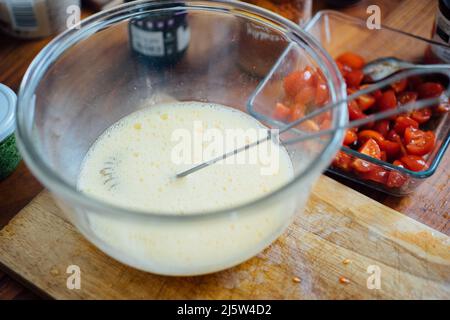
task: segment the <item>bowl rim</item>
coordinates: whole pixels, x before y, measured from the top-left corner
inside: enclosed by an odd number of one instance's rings
[[[346,96],[345,89],[345,83],[333,60],[314,38],[294,23],[280,16],[265,9],[243,2],[224,0],[189,0],[181,2],[177,0],[141,0],[120,5],[93,15],[83,20],[74,28],[65,31],[50,42],[35,58],[29,67],[21,83],[16,110],[17,115],[16,120],[17,127],[16,134],[19,148],[25,161],[35,176],[52,192],[59,196],[96,214],[105,214],[120,217],[131,215],[145,219],[158,219],[162,220],[181,219],[191,220],[198,218],[202,219],[226,215],[260,205],[285,193],[307,177],[323,172],[339,149],[343,138],[344,130],[338,129],[329,140],[321,153],[312,161],[310,165],[289,181],[268,194],[232,207],[186,214],[178,214],[162,212],[151,212],[144,210],[121,207],[82,193],[77,188],[66,181],[49,165],[42,159],[36,147],[32,141],[32,129],[34,122],[34,109],[33,96],[37,86],[49,66],[70,47],[100,30],[111,25],[142,14],[142,8],[155,9],[167,8],[176,9],[220,11],[237,15],[275,27],[287,29],[286,35],[290,41],[302,46],[315,60],[329,78],[331,98],[337,102]],[[335,111],[333,115],[335,126],[342,126],[348,121],[347,106],[343,103]]]
[[[376,159],[344,146],[341,147],[341,151],[364,160],[386,168],[404,173],[416,179],[422,179],[427,178],[433,175],[437,169],[450,143],[450,130],[448,130],[447,134],[444,138],[432,160],[428,169],[426,170],[416,172],[408,169],[396,166],[386,161]],[[317,12],[305,26],[305,31],[309,32],[309,30],[315,26],[322,19],[327,16],[335,16],[342,20],[343,23],[353,24],[357,24],[364,27],[366,30],[366,20],[352,16],[333,10],[321,10]],[[413,38],[431,45],[436,45],[448,49],[448,46],[430,39],[427,39],[410,33],[381,24],[380,29],[376,30],[371,30],[371,32],[379,32],[385,30],[400,34],[401,36]],[[327,171],[334,173],[339,172],[332,168],[328,168]]]

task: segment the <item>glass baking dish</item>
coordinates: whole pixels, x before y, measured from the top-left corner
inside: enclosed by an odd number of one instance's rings
[[[379,29],[369,29],[364,20],[329,10],[325,10],[317,13],[305,27],[333,58],[347,51],[357,53],[369,61],[379,58],[392,56],[407,61],[417,63],[429,63],[430,49],[440,46],[436,43],[402,31],[383,26]],[[412,192],[424,180],[434,174],[450,142],[450,123],[449,114],[447,113],[434,121],[428,129],[433,131],[436,136],[436,148],[425,158],[429,167],[426,171],[415,172],[395,166],[387,162],[372,158],[349,148],[343,146],[338,156],[350,158],[352,160],[359,158],[376,165],[383,169],[386,173],[397,172],[403,181],[402,186],[387,186],[386,183],[376,181],[373,177],[364,177],[349,170],[339,168],[332,164],[328,171],[356,182],[395,196],[401,196]]]

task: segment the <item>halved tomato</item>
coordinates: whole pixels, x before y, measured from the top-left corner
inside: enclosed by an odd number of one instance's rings
[[[399,81],[391,84],[392,89],[397,93],[399,93],[403,91],[407,88],[408,84],[408,83],[407,79],[403,79]]]
[[[408,103],[414,102],[417,100],[418,96],[419,95],[415,92],[411,91],[407,91],[399,94],[397,98],[398,98],[398,102],[400,105],[404,105]]]
[[[361,83],[364,77],[364,73],[360,70],[353,70],[344,75],[344,77],[348,86],[352,88],[358,88]]]
[[[308,105],[313,102],[315,101],[316,94],[316,90],[315,87],[304,85],[299,91],[295,97],[295,102],[304,105]]]
[[[336,59],[336,60],[341,63],[350,67],[353,69],[361,69],[363,68],[365,64],[365,60],[360,56],[354,53],[350,52],[346,52],[342,54]]]
[[[421,84],[420,84],[417,89],[420,98],[433,98],[438,97],[443,93],[444,89],[444,88],[440,83],[432,82],[426,82]]]
[[[396,118],[394,128],[393,128],[399,135],[403,135],[407,127],[412,127],[417,129],[419,126],[418,122],[407,116],[400,116]]]
[[[387,140],[385,140],[380,143],[380,145],[379,143],[381,150],[385,151],[388,159],[394,159],[398,157],[401,153],[401,144],[400,144],[397,142]]]
[[[362,95],[357,98],[357,102],[360,109],[360,110],[365,111],[370,108],[375,104],[376,100],[372,95],[366,94],[364,95]]]
[[[316,91],[315,104],[319,106],[323,105],[324,104],[328,101],[329,97],[329,94],[328,87],[325,81],[321,79],[317,81]]]
[[[384,92],[379,101],[378,104],[381,111],[385,111],[391,109],[393,109],[397,107],[397,98],[394,91],[392,90],[388,90]]]
[[[389,134],[390,126],[390,121],[385,119],[384,119],[376,122],[373,129],[374,130],[380,133],[385,137],[387,137],[388,132]]]
[[[387,181],[389,174],[390,173],[382,168],[383,167],[378,166],[374,166],[374,167],[371,171],[363,173],[360,174],[361,177],[366,180],[370,180],[378,183],[385,184]]]
[[[412,155],[407,155],[400,158],[400,160],[404,165],[409,170],[417,172],[422,171],[428,168],[428,165],[427,165],[425,160],[420,156]]]
[[[364,144],[358,151],[369,156],[380,160],[381,158],[381,151],[379,146],[375,140],[370,138]],[[368,172],[372,170],[377,166],[373,164],[361,159],[357,159],[353,161],[352,166],[355,170],[361,173],[362,173]]]
[[[353,100],[348,103],[348,111],[350,120],[354,120],[361,119],[367,117],[359,108],[359,107],[356,101],[354,100]]]
[[[354,130],[349,129],[349,130],[346,131],[345,137],[343,143],[343,144],[348,146],[353,144],[357,141],[358,137]]]
[[[433,150],[435,143],[435,136],[433,132],[429,131],[425,132],[421,130],[409,127],[405,131],[404,140],[405,138],[406,148],[408,153],[414,155],[421,156],[425,155],[429,153]]]
[[[364,144],[367,140],[372,139],[373,139],[379,144],[385,140],[383,135],[380,133],[376,131],[372,130],[364,130],[358,133],[358,139],[359,143]]]
[[[287,120],[291,113],[291,109],[283,104],[281,103],[277,103],[273,114],[273,117],[278,120],[283,121]]]
[[[386,184],[387,187],[392,188],[399,188],[403,186],[407,180],[407,177],[398,171],[393,170],[389,172],[388,178]],[[402,162],[398,160],[393,161],[393,165],[404,168],[404,166]]]
[[[305,106],[301,104],[296,104],[292,107],[291,112],[291,113],[289,117],[289,122],[293,122],[305,116]]]
[[[424,108],[422,109],[413,111],[411,114],[411,118],[418,122],[420,124],[427,123],[425,122],[429,121],[432,115],[431,109],[429,108]]]
[[[352,157],[344,152],[340,151],[339,151],[335,157],[332,164],[335,167],[341,169],[345,171],[350,171],[351,161],[352,161]]]
[[[300,71],[295,71],[291,73],[285,78],[283,83],[286,94],[291,97],[294,98],[304,86],[310,86],[314,87],[316,84],[316,76],[315,72],[311,67],[307,66],[304,70]]]

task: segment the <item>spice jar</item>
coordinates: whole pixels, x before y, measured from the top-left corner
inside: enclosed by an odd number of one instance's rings
[[[0,83],[0,181],[8,176],[15,170],[21,159],[21,158],[16,146],[14,131],[15,125],[14,120],[14,116],[16,101],[16,96],[13,91]]]
[[[285,40],[279,35],[271,31],[259,24],[251,22],[246,22],[241,28],[240,32],[239,53],[239,63],[242,68],[248,72],[260,76],[264,76],[273,65],[285,48],[286,44]],[[296,23],[301,25],[305,23],[310,19],[312,10],[312,0],[246,0],[245,2],[264,8],[280,15]],[[252,54],[253,51],[261,52],[261,50],[267,54],[256,57]]]

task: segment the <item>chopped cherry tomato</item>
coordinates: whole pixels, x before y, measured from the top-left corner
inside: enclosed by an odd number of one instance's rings
[[[378,183],[385,184],[387,181],[389,173],[381,167],[377,166],[374,166],[374,167],[371,171],[363,173],[361,173],[361,177],[366,180],[370,180]]]
[[[355,120],[365,118],[366,116],[359,108],[359,107],[357,103],[355,100],[353,100],[348,103],[348,111],[350,120]]]
[[[407,116],[398,116],[395,122],[394,129],[399,135],[403,135],[407,127],[412,127],[417,129],[419,126],[418,122]]]
[[[379,106],[381,111],[385,111],[391,109],[393,109],[397,107],[397,98],[394,91],[392,90],[388,90],[384,92],[379,101]]]
[[[358,139],[361,144],[363,144],[369,139],[373,139],[379,144],[383,141],[385,140],[382,134],[376,131],[372,130],[364,130],[358,133]]]
[[[338,61],[336,61],[336,65],[337,63],[338,68],[343,76],[346,77],[344,76],[353,70],[349,67],[349,66],[342,63]]]
[[[430,82],[425,82],[418,86],[417,90],[420,98],[433,98],[438,97],[443,93],[444,89],[444,88],[440,83]]]
[[[397,171],[393,170],[389,172],[388,178],[386,183],[387,187],[392,188],[399,188],[403,186],[407,180],[407,178],[401,173]],[[404,167],[403,163],[398,160],[396,160],[392,163],[396,166],[400,167]]]
[[[370,108],[375,104],[376,100],[372,95],[366,94],[364,95],[362,95],[357,98],[357,102],[360,109],[360,110],[365,111]]]
[[[425,160],[420,156],[412,155],[405,155],[407,156],[403,156],[400,160],[404,165],[409,170],[417,172],[422,171],[428,168],[428,165],[427,165]]]
[[[352,130],[347,130],[345,136],[343,144],[348,146],[353,144],[357,141],[358,137],[356,133]]]
[[[381,149],[381,150],[385,151],[388,159],[394,159],[398,157],[401,153],[401,145],[397,142],[390,141],[388,140],[384,140],[379,144]]]
[[[291,109],[287,107],[283,104],[281,103],[277,103],[274,112],[273,117],[278,120],[283,121],[287,120],[291,113]]]
[[[432,115],[432,113],[430,109],[428,108],[423,108],[425,109],[416,110],[411,113],[411,118],[418,122],[420,124],[427,123],[425,122],[429,121]]]
[[[417,100],[418,96],[419,95],[415,92],[409,91],[405,91],[407,92],[403,92],[398,95],[398,102],[400,105],[404,105],[408,103],[414,102]]]
[[[390,129],[390,121],[385,119],[384,120],[380,120],[375,123],[373,130],[377,131],[383,135],[385,137],[387,137],[387,135]]]
[[[379,146],[375,140],[374,139],[370,139],[365,142],[363,146],[358,150],[359,152],[380,160],[381,158],[381,151]],[[352,165],[355,170],[361,173],[368,172],[374,169],[375,165],[367,161],[361,159],[357,159],[353,161]]]
[[[339,151],[332,163],[334,167],[340,168],[341,169],[345,171],[350,171],[351,161],[352,161],[352,157],[346,153],[341,151]]]
[[[348,86],[354,88],[359,87],[364,77],[364,73],[360,70],[353,70],[346,74],[344,77]]]
[[[346,53],[341,54],[336,60],[347,66],[351,67],[353,69],[361,69],[364,67],[365,63],[364,59],[360,56],[354,53],[348,52],[344,52]]]
[[[316,94],[316,90],[314,87],[308,86],[303,86],[295,97],[295,102],[299,104],[305,105],[309,105],[310,103],[314,102]]]
[[[292,109],[289,118],[289,122],[293,122],[305,116],[305,106],[301,104],[295,104]]]
[[[321,79],[317,81],[316,91],[315,104],[319,106],[324,104],[328,101],[329,95],[328,87],[325,81]]]
[[[407,79],[403,79],[399,81],[392,84],[391,85],[392,89],[397,93],[403,92],[407,88],[408,84],[408,83]]]
[[[315,86],[316,79],[316,75],[314,71],[311,67],[307,67],[302,71],[295,71],[288,75],[284,80],[284,88],[287,95],[294,98],[304,86]]]
[[[386,138],[391,141],[398,141],[396,140],[400,139],[400,137],[398,133],[394,130],[390,130],[387,135]]]
[[[421,156],[425,155],[429,153],[433,150],[435,143],[435,135],[430,131],[425,132],[421,130],[412,128],[406,128],[404,137],[406,145],[407,153],[414,155]]]

